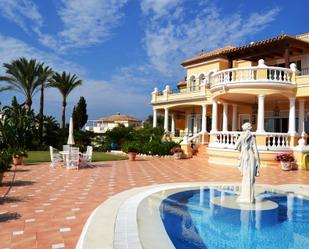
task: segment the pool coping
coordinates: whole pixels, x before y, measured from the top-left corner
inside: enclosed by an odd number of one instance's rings
[[[143,200],[152,195],[161,191],[166,194],[161,195],[161,200],[173,193],[173,189],[177,192],[181,189],[190,189],[199,187],[218,186],[239,186],[240,182],[186,182],[182,183],[172,183],[156,185],[135,188],[116,194],[98,206],[92,213],[85,224],[75,249],[90,249],[94,248],[115,249],[140,249],[163,248],[167,249],[174,248],[166,233],[161,219],[157,220],[148,220],[145,225],[138,220],[138,209]],[[274,185],[266,184],[256,184],[256,187],[261,187],[275,189],[276,191],[289,192],[309,199],[309,185],[295,184]],[[150,227],[156,234],[156,238],[160,235],[160,240],[156,239],[154,247],[149,241],[149,233],[143,233],[138,230],[139,226],[146,227]],[[157,218],[160,211],[157,211],[156,216]],[[157,224],[151,227],[150,224]],[[162,246],[158,247],[159,242]]]

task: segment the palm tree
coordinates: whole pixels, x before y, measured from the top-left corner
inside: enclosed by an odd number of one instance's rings
[[[15,90],[21,93],[25,96],[25,104],[27,110],[31,110],[32,104],[32,98],[34,94],[38,91],[38,87],[42,84],[41,83],[39,75],[40,67],[42,64],[38,63],[35,59],[28,60],[24,57],[14,60],[10,63],[4,63],[3,66],[6,70],[6,76],[0,76],[0,81],[4,81],[8,83],[9,90]]]
[[[40,84],[40,102],[39,121],[39,134],[40,142],[42,145],[43,139],[43,131],[44,113],[44,89],[49,85],[47,84],[46,84],[53,74],[53,70],[49,67],[47,66],[45,67],[43,63],[40,66],[39,70]]]
[[[12,87],[11,86],[8,86],[4,87],[0,87],[0,92],[7,91],[8,90],[12,90]]]
[[[57,88],[61,94],[63,98],[62,105],[62,128],[66,127],[65,126],[65,114],[67,102],[67,98],[68,96],[71,92],[73,90],[78,86],[82,84],[82,81],[78,79],[78,78],[75,74],[71,75],[70,72],[68,75],[65,71],[61,73],[63,74],[55,73],[54,74],[50,80],[50,82],[49,86],[52,87]]]

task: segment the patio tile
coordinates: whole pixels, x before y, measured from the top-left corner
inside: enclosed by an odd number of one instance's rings
[[[75,248],[78,239],[84,225],[92,211],[110,196],[134,187],[172,182],[217,181],[240,181],[239,170],[235,167],[209,165],[206,158],[195,158],[188,160],[175,160],[168,158],[147,158],[143,161],[139,160],[134,162],[124,161],[96,163],[98,167],[78,171],[72,170],[66,170],[62,168],[50,169],[48,163],[32,165],[24,165],[18,168],[30,171],[20,171],[16,173],[16,180],[31,181],[36,183],[20,187],[12,187],[7,197],[21,198],[18,202],[4,202],[1,206],[0,219],[0,248],[52,248],[57,245],[61,248]],[[279,167],[261,168],[261,177],[257,178],[257,182],[274,184],[293,183],[309,184],[309,171],[298,171],[282,172]],[[5,174],[4,182],[10,182],[13,175],[11,171]],[[3,185],[0,189],[1,197],[9,188]],[[103,167],[108,164],[112,167]],[[17,234],[13,236],[13,232],[17,232]],[[22,234],[18,233],[23,230]]]

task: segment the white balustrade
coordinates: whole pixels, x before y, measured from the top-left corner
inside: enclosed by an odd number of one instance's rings
[[[265,148],[270,151],[277,151],[290,149],[290,138],[289,134],[285,133],[265,133],[265,144],[261,146],[261,145],[258,146],[264,149],[266,149]],[[209,147],[216,148],[229,149],[233,149],[235,148],[235,144],[238,138],[243,132],[234,132],[230,131],[232,132],[214,132],[210,134],[215,137],[215,142],[209,144]],[[251,134],[255,135],[255,131]]]
[[[266,148],[269,150],[280,150],[289,149],[290,147],[290,143],[289,138],[290,138],[289,134],[285,133],[266,133]]]
[[[278,67],[258,66],[254,66],[250,67],[235,68],[219,71],[213,74],[214,83],[213,87],[219,84],[223,84],[243,82],[249,82],[268,81],[274,83],[292,83],[292,78],[293,70],[291,69]],[[263,76],[258,77],[258,70],[267,70],[267,75],[262,78]]]
[[[216,139],[214,144],[209,145],[209,147],[226,148],[233,149],[237,140],[237,138],[243,133],[241,132],[215,132],[211,133],[212,136],[216,136]]]

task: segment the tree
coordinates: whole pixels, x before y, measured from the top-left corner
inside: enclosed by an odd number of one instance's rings
[[[1,119],[0,126],[0,137],[1,147],[12,148],[30,148],[34,136],[37,131],[35,126],[36,122],[35,116],[33,110],[30,111],[26,110],[24,106],[20,105],[17,101],[16,97],[13,97],[11,106],[7,106],[3,108],[4,118]]]
[[[68,75],[66,72],[62,72],[62,74],[56,73],[51,77],[49,86],[58,89],[61,94],[63,98],[62,103],[62,126],[60,127],[64,128],[65,126],[65,115],[68,95],[78,86],[80,86],[82,83],[75,74],[71,75],[70,72]]]
[[[85,98],[81,96],[78,103],[77,104],[73,109],[73,113],[72,113],[74,128],[76,130],[82,129],[86,123],[88,119],[87,110],[87,106]]]
[[[13,90],[17,91],[21,93],[25,96],[25,104],[28,111],[31,110],[32,104],[32,99],[33,95],[37,92],[38,88],[41,84],[40,73],[40,68],[42,64],[38,63],[35,59],[28,60],[24,57],[14,60],[10,63],[4,63],[3,66],[6,70],[6,76],[0,76],[0,81],[6,81],[9,85],[6,90]]]
[[[146,118],[144,126],[151,127],[153,126],[153,115],[148,115],[147,120]],[[157,118],[157,127],[162,127],[163,129],[164,125],[164,116],[160,115],[158,115]],[[169,116],[169,124],[171,124],[171,121]]]
[[[44,90],[48,85],[47,83],[53,73],[53,71],[50,67],[46,66],[45,68],[44,64],[41,64],[39,69],[40,85],[40,103],[39,122],[39,134],[40,144],[44,143],[43,142],[43,131],[44,113]]]

